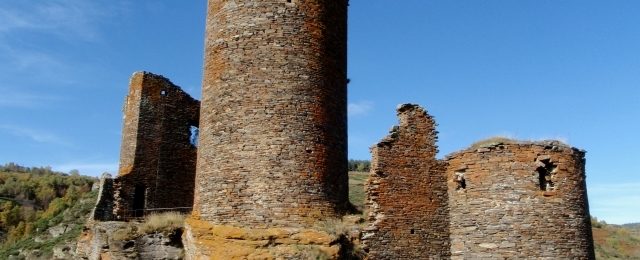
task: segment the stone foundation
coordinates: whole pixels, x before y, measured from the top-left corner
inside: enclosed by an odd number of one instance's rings
[[[192,218],[186,220],[183,238],[186,253],[184,258],[193,260],[216,259],[339,259],[341,251],[340,237],[316,230],[296,228],[269,228],[263,229],[243,228],[225,225],[214,225],[207,221],[197,220]]]

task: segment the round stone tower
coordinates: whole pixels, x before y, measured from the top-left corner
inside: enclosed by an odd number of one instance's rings
[[[193,216],[216,224],[258,227],[308,227],[318,220],[340,216],[348,205],[347,168],[347,104],[346,100],[347,70],[347,0],[209,0],[205,42],[205,58],[194,208]]]
[[[554,141],[532,142],[521,142],[507,140],[483,142],[449,156],[447,173],[450,223],[451,258],[478,259],[505,259],[538,258],[561,259],[594,259],[594,252],[585,180],[585,152]]]

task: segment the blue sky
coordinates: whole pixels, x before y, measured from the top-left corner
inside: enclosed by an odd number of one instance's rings
[[[591,214],[612,223],[640,222],[640,140],[638,136],[640,129],[640,1],[630,0],[604,1],[567,0],[472,0],[448,1],[407,0],[403,1],[351,0],[349,26],[349,154],[354,159],[369,159],[368,148],[384,136],[396,121],[395,110],[396,104],[409,102],[421,104],[437,119],[440,136],[440,157],[466,147],[477,140],[497,135],[529,140],[559,139],[587,151],[587,177]],[[122,117],[121,110],[129,78],[134,71],[145,70],[164,75],[196,97],[200,98],[204,21],[206,1],[114,0],[27,0],[15,1],[1,0],[0,8],[0,163],[13,162],[28,166],[49,165],[60,171],[78,169],[85,174],[96,175],[105,171],[114,173],[118,162]]]

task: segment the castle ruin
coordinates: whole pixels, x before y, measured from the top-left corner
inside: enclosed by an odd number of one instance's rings
[[[114,180],[104,180],[94,218],[98,220],[125,220],[163,209],[185,209],[191,212],[183,239],[188,258],[196,259],[213,257],[246,258],[300,257],[296,250],[318,250],[336,258],[342,253],[339,238],[317,230],[316,223],[340,218],[349,211],[347,177],[347,127],[346,74],[347,0],[269,0],[261,1],[209,0],[206,30],[202,105],[164,77],[145,72],[133,74],[124,108],[124,123],[119,174]],[[584,151],[556,142],[524,142],[506,141],[485,143],[450,155],[443,160],[437,159],[437,133],[435,120],[420,106],[406,103],[398,108],[400,123],[390,134],[372,148],[372,170],[367,184],[366,223],[360,238],[368,259],[400,259],[565,258],[594,259],[584,172]]]
[[[199,119],[200,102],[194,99],[164,77],[146,72],[137,72],[131,77],[128,94],[125,101],[119,171],[115,179],[105,181],[113,192],[111,197],[101,195],[101,200],[113,201],[108,207],[112,209],[112,214],[101,213],[94,216],[97,220],[125,219],[143,216],[147,212],[166,208],[190,210],[193,204],[196,157],[197,150],[195,141]]]
[[[367,182],[367,198],[366,207],[369,211],[368,218],[369,226],[365,229],[362,239],[371,259],[418,259],[424,256],[442,258],[449,255],[449,214],[447,204],[447,188],[444,174],[446,163],[435,159],[437,152],[435,122],[421,107],[407,104],[399,107],[400,126],[393,128],[388,136],[372,148],[372,161],[371,174]]]
[[[367,184],[368,227],[364,228],[363,243],[370,259],[423,259],[427,258],[444,259],[513,259],[532,258],[555,259],[595,259],[585,180],[585,152],[556,141],[522,142],[511,140],[497,140],[481,142],[465,150],[454,153],[441,160],[435,158],[437,133],[434,120],[423,108],[412,104],[403,104],[398,109],[400,124],[392,129],[389,135],[372,148],[373,153],[371,174]]]

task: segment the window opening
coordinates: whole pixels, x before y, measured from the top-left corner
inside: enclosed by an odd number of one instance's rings
[[[456,190],[462,190],[466,189],[466,182],[465,175],[465,171],[463,170],[464,171],[459,171],[455,172],[455,177],[454,181],[456,182]]]
[[[190,138],[189,140],[191,145],[195,146],[196,147],[198,146],[199,132],[199,128],[196,126],[191,125],[189,130],[190,132]]]
[[[163,96],[167,96],[167,94],[166,90],[161,90],[160,95]]]
[[[558,167],[555,164],[551,163],[549,159],[545,159],[540,161],[543,164],[536,169],[538,173],[539,182],[539,186],[540,190],[545,191],[551,191],[555,190],[554,176]]]

